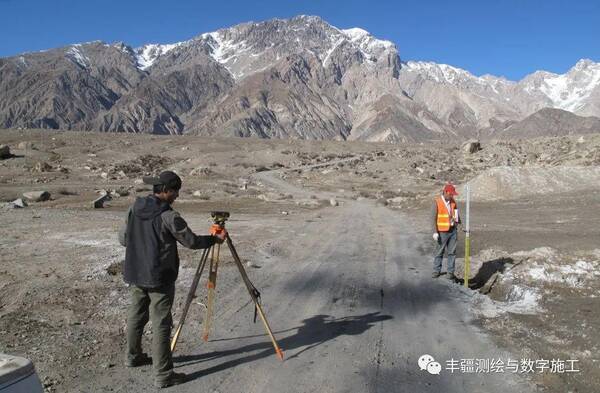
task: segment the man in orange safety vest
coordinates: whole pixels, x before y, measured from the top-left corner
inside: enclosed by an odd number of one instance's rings
[[[447,278],[454,281],[456,278],[454,274],[457,239],[457,227],[460,223],[460,216],[454,196],[458,194],[452,184],[448,183],[444,188],[442,194],[436,197],[432,212],[433,230],[433,238],[438,244],[434,260],[433,272],[432,277],[437,279],[441,274],[442,262],[445,251],[447,254]]]

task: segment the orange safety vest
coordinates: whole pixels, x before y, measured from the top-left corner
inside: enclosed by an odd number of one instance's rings
[[[451,217],[454,216],[454,212],[456,208],[456,204],[454,200],[450,201],[450,213],[447,209],[444,201],[442,196],[436,197],[437,207],[437,232],[449,232],[451,228]]]

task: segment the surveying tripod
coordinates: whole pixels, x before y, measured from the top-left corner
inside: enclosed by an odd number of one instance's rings
[[[185,321],[190,305],[194,298],[200,278],[210,255],[209,272],[207,287],[208,289],[206,311],[206,317],[204,323],[202,339],[207,342],[212,323],[217,273],[219,263],[220,243],[216,244],[204,250],[194,276],[182,313],[179,323],[171,342],[171,351],[174,351]],[[254,304],[254,323],[258,313],[271,340],[277,356],[283,361],[283,353],[278,344],[269,325],[263,310],[260,304],[260,293],[250,281],[231,239],[227,233],[226,242],[244,283]],[[214,222],[209,233],[213,235],[220,234],[224,229],[225,223],[229,216],[229,212],[211,212],[211,216]]]

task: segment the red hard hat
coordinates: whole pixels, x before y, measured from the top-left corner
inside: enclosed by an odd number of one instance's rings
[[[458,195],[455,188],[452,184],[448,183],[450,184],[445,185],[444,190],[443,188],[444,193],[449,193],[452,195]]]

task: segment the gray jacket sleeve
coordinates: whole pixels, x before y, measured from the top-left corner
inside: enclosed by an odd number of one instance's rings
[[[215,237],[210,235],[204,236],[199,236],[193,233],[192,231],[188,226],[186,222],[176,210],[169,210],[162,213],[161,217],[164,225],[177,241],[187,248],[194,249],[202,249],[207,248],[215,244]]]
[[[437,231],[437,203],[434,201],[431,211],[431,215],[432,229],[432,233],[436,233]]]
[[[119,242],[122,246],[126,247],[126,233],[128,221],[130,215],[132,210],[133,209],[129,208],[125,219],[125,222],[120,229],[118,233],[118,238]]]

